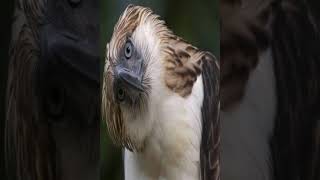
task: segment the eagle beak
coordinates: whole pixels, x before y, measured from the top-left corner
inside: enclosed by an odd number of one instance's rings
[[[127,85],[132,88],[138,91],[142,92],[143,90],[142,82],[141,80],[142,78],[138,75],[131,71],[125,68],[120,68],[116,71],[118,72],[118,76],[119,80]]]
[[[142,72],[133,67],[132,66],[131,70],[123,66],[125,65],[121,64],[120,64],[116,66],[115,71],[115,79],[114,90],[116,98],[119,102],[121,102],[126,100],[127,102],[135,104],[139,98],[140,95],[144,90],[142,83]]]

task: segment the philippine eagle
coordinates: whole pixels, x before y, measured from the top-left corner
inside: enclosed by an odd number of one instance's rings
[[[111,40],[107,45],[105,67],[103,77],[102,108],[102,114],[107,124],[109,134],[114,143],[125,148],[124,152],[125,170],[125,179],[140,180],[149,179],[176,180],[206,180],[219,179],[219,120],[218,116],[219,104],[219,64],[215,57],[208,52],[202,51],[183,40],[168,29],[163,21],[148,8],[137,6],[129,5],[119,19],[115,26]]]

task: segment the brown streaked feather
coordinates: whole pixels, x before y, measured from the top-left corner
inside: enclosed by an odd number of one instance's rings
[[[219,96],[220,69],[218,60],[212,55],[207,52],[204,56],[202,75],[204,88],[204,95],[205,99],[203,103],[202,112],[202,127],[203,125],[202,133],[202,137],[200,151],[201,180],[220,180],[220,120],[219,115],[220,105]]]
[[[180,38],[173,36],[169,38],[167,46],[163,49],[165,56],[164,60],[165,74],[165,82],[168,88],[174,92],[179,94],[180,96],[185,97],[191,94],[192,88],[194,83],[197,79],[197,76],[201,74],[203,61],[205,61],[206,52],[201,51],[196,48]]]

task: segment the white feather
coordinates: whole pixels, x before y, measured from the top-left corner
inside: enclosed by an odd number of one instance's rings
[[[146,140],[145,150],[141,153],[138,154],[125,151],[125,180],[141,180],[145,179],[164,180],[199,180],[199,155],[201,135],[201,109],[203,98],[203,92],[202,77],[198,76],[197,80],[193,88],[192,94],[186,98],[183,98],[177,94],[172,93],[168,90],[161,93],[160,91],[155,91],[155,95],[150,100],[154,102],[157,101],[157,103],[151,103],[152,105],[150,111],[153,115],[149,116],[154,123],[152,127],[152,130]],[[142,126],[140,130],[145,129]]]
[[[239,105],[233,109],[227,112],[221,112],[222,134],[222,158],[221,177],[225,180],[242,180],[246,179],[251,180],[267,180],[271,178],[269,139],[272,133],[276,107],[275,80],[273,68],[273,62],[271,52],[271,50],[267,50],[266,52],[262,53],[257,66],[251,75],[249,79],[244,97]]]

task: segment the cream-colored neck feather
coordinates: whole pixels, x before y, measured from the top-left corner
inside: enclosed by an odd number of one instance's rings
[[[154,123],[150,126],[151,130],[145,140],[145,146],[143,151],[138,153],[133,153],[126,150],[125,153],[125,180],[132,180],[199,180],[200,178],[199,164],[201,133],[201,107],[203,99],[203,95],[202,76],[199,76],[193,88],[192,94],[186,98],[184,98],[174,93],[170,93],[170,91],[154,91],[151,96],[150,110],[149,119],[142,118],[136,121],[149,121]],[[147,129],[145,124],[138,128],[140,132]]]

